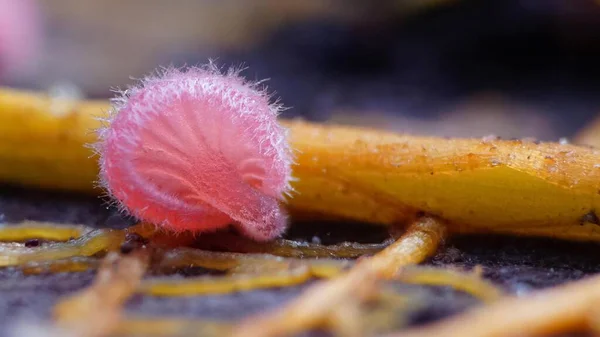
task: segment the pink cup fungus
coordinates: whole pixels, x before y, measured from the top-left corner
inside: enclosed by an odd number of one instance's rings
[[[282,106],[276,103],[271,104],[269,95],[254,84],[244,81],[234,69],[223,75],[212,63],[202,68],[193,67],[183,70],[171,68],[142,80],[140,85],[129,88],[113,101],[114,106],[105,126],[99,130],[99,142],[96,147],[100,157],[100,182],[119,206],[137,218],[175,232],[188,231],[199,233],[217,230],[232,224],[245,235],[259,241],[272,239],[282,234],[286,227],[287,215],[280,205],[290,190],[292,156],[287,140],[287,131],[276,121]]]

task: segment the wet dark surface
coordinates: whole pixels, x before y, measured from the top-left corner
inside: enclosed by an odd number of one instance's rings
[[[597,253],[600,246],[594,243],[581,243],[565,242],[549,239],[478,236],[467,236],[453,239],[445,250],[432,259],[431,264],[441,266],[450,265],[463,268],[470,268],[476,265],[483,266],[485,277],[504,287],[508,291],[519,294],[530,290],[553,286],[565,282],[579,279],[587,275],[600,272],[600,258]]]
[[[15,268],[9,268],[7,269],[0,269],[0,336],[7,335],[12,324],[21,321],[28,321],[35,322],[41,319],[46,319],[50,317],[52,308],[62,295],[65,295],[81,289],[90,284],[94,276],[94,272],[72,273],[63,273],[43,275],[25,275]]]
[[[482,236],[466,236],[453,239],[428,263],[437,266],[450,266],[467,269],[479,265],[483,267],[485,276],[512,293],[520,294],[578,279],[600,271],[600,257],[597,244],[570,243],[552,240]],[[168,298],[137,296],[131,299],[126,308],[127,313],[149,316],[160,315],[175,317],[223,319],[234,319],[275,307],[297,296],[307,285],[282,289],[260,290],[227,295]],[[27,276],[22,274],[17,268],[0,269],[0,335],[5,335],[10,324],[23,319],[31,320],[48,319],[51,307],[59,297],[85,287],[93,278],[93,272]],[[3,188],[0,193],[0,214],[6,223],[27,219],[77,223],[98,226],[113,212],[105,207],[98,199],[74,195]],[[414,307],[409,316],[409,324],[424,324],[453,314],[479,303],[469,296],[446,287],[428,287],[396,285],[401,291],[417,296],[419,305]],[[333,243],[345,240],[372,242],[385,238],[383,230],[355,225],[345,227],[341,224],[326,227],[314,225],[291,229],[288,236],[299,238],[318,237],[324,243]],[[184,270],[171,277],[185,277],[204,273],[204,271]],[[314,332],[315,336],[323,334]]]

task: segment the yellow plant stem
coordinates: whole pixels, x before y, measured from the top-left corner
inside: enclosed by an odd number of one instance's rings
[[[282,124],[290,129],[290,141],[298,156],[293,173],[297,180],[293,186],[298,192],[287,204],[293,216],[325,219],[348,219],[383,225],[410,223],[419,212],[433,214],[447,221],[450,233],[499,233],[544,236],[575,240],[600,240],[596,212],[600,207],[600,152],[589,148],[553,143],[536,143],[525,141],[507,141],[492,139],[449,139],[400,135],[362,128],[323,125],[282,120]],[[39,93],[0,88],[0,181],[23,185],[100,193],[92,187],[99,169],[85,145],[97,141],[93,130],[101,125],[93,118],[105,116],[110,107],[107,101],[71,101],[49,97]]]
[[[54,98],[42,93],[28,92],[10,89],[0,89],[0,176],[4,181],[38,187],[56,188],[68,190],[91,191],[97,176],[97,166],[90,150],[84,146],[96,140],[93,130],[101,124],[94,117],[100,117],[108,113],[109,105],[104,101],[91,102],[85,101],[76,101]]]

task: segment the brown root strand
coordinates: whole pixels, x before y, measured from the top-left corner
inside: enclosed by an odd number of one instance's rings
[[[389,288],[384,284],[380,284],[374,298],[368,300],[365,304],[368,309],[363,311],[358,319],[362,321],[362,328],[365,336],[373,336],[394,331],[404,326],[408,321],[408,315],[416,309],[422,306],[423,304],[422,297],[401,293],[390,287]]]
[[[407,266],[394,278],[400,281],[406,283],[422,285],[443,286],[449,286],[456,290],[462,291],[471,295],[485,302],[492,302],[498,300],[504,295],[502,290],[490,282],[485,280],[475,273],[466,273],[447,269],[419,266]]]
[[[206,251],[189,248],[178,248],[168,251],[161,252],[158,263],[153,266],[153,272],[166,272],[184,267],[200,267],[227,272],[228,275],[217,277],[207,276],[174,280],[156,278],[144,281],[141,286],[140,292],[156,296],[186,296],[208,294],[220,294],[264,288],[293,286],[314,278],[330,278],[340,273],[351,265],[351,261],[326,259],[314,260],[308,260],[285,258],[264,254],[248,254]]]
[[[244,320],[234,331],[233,336],[248,337],[259,336],[264,337],[288,335],[324,325],[334,310],[356,294],[364,293],[372,290],[378,279],[394,276],[402,266],[421,262],[436,251],[445,234],[445,226],[437,220],[429,217],[423,217],[410,226],[406,233],[394,243],[373,257],[360,260],[350,271],[328,281],[324,281],[310,288],[303,294],[284,307]]]
[[[277,273],[270,273],[254,275],[238,275],[215,277],[210,276],[194,278],[187,278],[183,280],[169,281],[153,280],[144,282],[139,291],[148,295],[157,296],[193,296],[211,294],[223,294],[265,288],[284,287],[296,285],[306,282],[313,277],[309,268],[303,267],[299,267],[290,270]]]
[[[191,336],[206,337],[227,337],[231,329],[231,323],[227,322],[190,320],[180,319],[172,319],[156,317],[157,318],[131,318],[123,319],[117,326],[111,336],[126,336],[130,337],[137,336],[149,336],[164,337],[183,336],[187,337]]]
[[[263,243],[259,243],[237,235],[221,234],[203,235],[196,244],[201,248],[225,250],[234,252],[247,253],[266,253],[283,257],[306,258],[354,258],[365,255],[372,255],[384,249],[393,242],[391,240],[380,243],[372,244],[364,244],[352,242],[347,242],[331,245],[326,245],[282,239],[277,239],[271,242]]]
[[[298,259],[285,258],[267,254],[249,254],[225,252],[216,252],[190,248],[182,247],[163,251],[158,254],[159,258],[153,266],[153,272],[163,272],[180,268],[189,267],[200,267],[222,271],[225,271],[232,275],[237,274],[256,274],[275,271],[276,272],[288,270],[292,266],[300,264],[309,264],[313,273],[318,277],[325,277],[329,274],[334,274],[340,268],[348,266],[349,262],[324,259],[310,262]]]
[[[307,261],[299,260],[285,261],[278,265],[269,265],[269,261],[258,260],[250,262],[253,266],[242,264],[247,272],[243,273],[237,272],[229,275],[216,277],[208,276],[189,278],[182,280],[169,280],[153,279],[143,282],[139,291],[146,294],[156,296],[187,296],[209,294],[221,294],[265,288],[286,287],[303,283],[314,278],[330,278],[340,273],[351,264],[347,261]],[[201,265],[216,265],[199,262],[190,264],[194,266]]]
[[[56,324],[61,328],[81,337],[88,337],[105,336],[115,329],[120,319],[122,305],[136,290],[146,270],[149,260],[149,253],[145,250],[140,250],[124,256],[113,253],[106,256],[91,286],[59,302],[55,307],[53,313]]]
[[[274,266],[279,270],[286,259],[266,254],[247,254],[223,252],[215,252],[183,247],[172,249],[159,252],[159,259],[153,266],[153,272],[161,272],[188,267],[200,267],[222,271],[232,271],[238,268],[244,268],[251,265],[259,265],[263,262],[263,267]]]
[[[535,293],[524,297],[510,297],[485,306],[475,308],[452,318],[427,326],[399,332],[387,337],[411,337],[440,336],[451,337],[455,336],[486,337],[515,336],[541,336],[588,330],[590,322],[590,314],[595,310],[600,299],[600,276],[594,276],[589,278]]]
[[[28,275],[48,273],[81,272],[98,268],[100,261],[98,258],[84,257],[72,257],[70,258],[49,261],[35,262],[31,262],[21,266],[21,270],[24,274]]]
[[[363,336],[363,331],[366,329],[361,318],[362,312],[360,303],[357,299],[350,298],[345,302],[344,302],[332,311],[325,321],[324,325],[328,327],[333,332],[335,336],[344,337],[359,337]]]

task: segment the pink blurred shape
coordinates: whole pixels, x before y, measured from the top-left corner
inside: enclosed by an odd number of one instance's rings
[[[36,0],[0,0],[0,79],[5,75],[9,73],[14,74],[18,74],[22,72],[27,72],[32,65],[39,56],[42,39],[42,29],[40,9]]]
[[[279,205],[289,191],[292,157],[286,138],[286,130],[278,124],[279,105],[269,103],[269,97],[265,92],[246,82],[234,70],[222,75],[212,64],[203,68],[191,68],[185,71],[170,68],[160,75],[146,78],[139,87],[131,88],[115,101],[115,108],[106,128],[100,130],[99,151],[102,183],[121,206],[138,218],[176,232],[183,231],[203,232],[212,231],[234,223],[243,234],[257,240],[267,240],[279,236],[286,227],[286,215]]]

